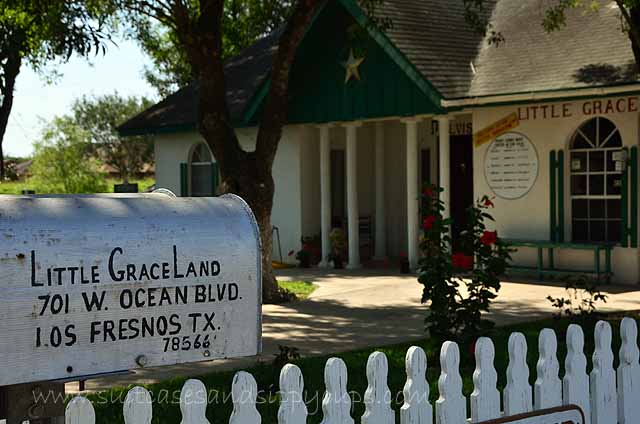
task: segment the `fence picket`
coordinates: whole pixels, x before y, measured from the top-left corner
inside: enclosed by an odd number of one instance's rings
[[[578,405],[584,413],[585,417],[585,424],[590,424],[591,414],[590,409],[589,386],[589,378],[586,372],[587,364],[587,360],[584,351],[584,334],[582,328],[576,324],[571,324],[568,328],[566,336],[567,350],[567,355],[565,361],[565,375],[563,381],[563,403],[566,405],[571,404]]]
[[[76,396],[67,404],[65,411],[65,424],[95,424],[95,411],[90,401],[84,397],[80,396]]]
[[[436,424],[466,424],[467,412],[466,400],[462,393],[462,379],[459,371],[460,355],[458,345],[454,342],[447,341],[442,346],[440,356],[441,370],[441,374],[438,381],[438,385],[440,396],[436,403]]]
[[[612,338],[612,332],[610,324],[604,321],[600,321],[596,324],[595,331],[595,350],[593,356],[593,369],[590,375],[590,392],[591,398],[592,424],[617,424],[617,407],[616,384],[616,376],[613,367],[613,354],[611,346]]]
[[[558,342],[554,331],[546,328],[539,333],[538,341],[540,354],[536,365],[537,375],[534,387],[529,384],[529,369],[527,363],[527,341],[522,333],[511,333],[508,343],[509,360],[504,398],[504,416],[510,416],[532,411],[534,402],[536,409],[545,409],[565,404],[577,404],[585,414],[585,424],[636,424],[640,415],[640,352],[636,319],[624,318],[619,326],[622,342],[618,355],[620,363],[616,371],[613,366],[612,329],[608,322],[599,320],[594,329],[595,346],[592,371],[587,375],[587,358],[584,352],[585,339],[582,328],[574,323],[568,327],[566,337],[567,350],[564,379],[559,378],[560,367],[557,356]],[[438,380],[439,396],[435,406],[435,424],[455,424],[478,423],[502,418],[495,365],[495,347],[491,339],[481,336],[474,345],[476,366],[473,376],[474,390],[469,399],[471,419],[467,421],[467,402],[462,390],[459,346],[454,342],[444,342],[440,352],[441,373]],[[405,360],[407,379],[403,389],[404,403],[400,409],[400,424],[433,424],[433,408],[429,401],[429,385],[426,378],[427,356],[422,348],[413,345],[406,353]],[[391,394],[387,381],[389,372],[387,358],[382,352],[373,352],[367,360],[367,388],[364,394],[365,412],[361,418],[362,424],[395,424],[395,414],[391,406]],[[322,401],[323,424],[355,424],[351,414],[352,401],[347,389],[347,366],[341,358],[330,358],[325,365],[324,376],[326,388]],[[287,364],[280,373],[280,405],[278,411],[278,424],[307,424],[308,412],[304,397],[304,380],[301,370],[293,364]],[[261,424],[261,417],[256,407],[258,388],[254,376],[240,370],[234,376],[231,391],[233,408],[228,424]],[[180,396],[181,424],[209,424],[206,417],[209,393],[201,381],[191,378],[183,386]],[[151,393],[141,387],[133,387],[127,394],[122,410],[125,424],[152,424],[153,413]],[[65,424],[95,424],[96,418],[92,402],[78,395],[66,405]]]
[[[555,332],[551,329],[545,328],[539,334],[539,358],[537,364],[537,378],[534,387],[534,393],[535,409],[537,410],[555,407],[562,404],[562,384],[559,375],[559,362],[557,358],[557,341]]]
[[[500,394],[497,388],[497,372],[494,367],[495,349],[492,340],[486,337],[480,337],[475,344],[475,355],[476,367],[473,374],[474,390],[470,396],[471,416],[472,423],[494,419],[500,417]]]
[[[278,411],[278,424],[305,424],[308,416],[308,411],[303,397],[304,381],[301,371],[296,365],[291,364],[287,364],[281,370],[279,383],[281,396],[281,402]]]
[[[507,369],[507,383],[503,393],[504,407],[505,415],[514,415],[532,411],[532,389],[529,383],[529,369],[526,361],[527,351],[527,345],[525,337],[522,333],[512,333],[509,338],[508,342],[509,362]]]
[[[208,400],[206,387],[204,385],[200,380],[194,379],[189,379],[184,383],[180,396],[180,408],[182,416],[181,424],[210,424],[206,417],[206,409]]]
[[[400,410],[400,424],[432,424],[433,420],[433,409],[429,401],[430,388],[426,379],[427,363],[427,358],[423,349],[417,346],[413,346],[408,349],[405,359],[405,364],[407,379],[403,389],[404,403]]]
[[[322,402],[323,419],[321,424],[353,424],[354,421],[350,414],[351,400],[347,391],[347,370],[346,365],[342,359],[338,358],[331,358],[326,362],[324,375],[326,390]]]
[[[123,415],[125,424],[150,424],[152,419],[152,400],[148,391],[140,386],[136,386],[127,393],[123,407]]]
[[[388,363],[385,354],[381,352],[373,352],[369,357],[367,362],[366,371],[368,385],[364,395],[365,411],[360,422],[364,424],[395,424],[395,416],[394,411],[390,408],[391,393],[387,384],[388,370]]]
[[[640,414],[640,353],[637,342],[637,325],[635,320],[630,318],[623,318],[620,328],[622,343],[619,353],[619,358],[620,364],[617,371],[618,420],[619,424],[629,424],[636,423]]]
[[[239,371],[234,375],[231,394],[232,394],[233,410],[228,424],[261,424],[261,417],[256,408],[257,390],[257,384],[253,376],[249,373],[243,371]]]

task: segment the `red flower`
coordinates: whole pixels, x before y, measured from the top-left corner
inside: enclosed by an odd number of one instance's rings
[[[496,243],[497,239],[497,231],[484,231],[483,235],[480,238],[480,242],[485,245],[489,246]]]
[[[431,186],[427,186],[423,191],[423,195],[429,197],[433,197],[433,188]]]
[[[493,208],[494,206],[494,204],[491,199],[487,198],[484,201],[484,205],[485,207],[489,207]]]
[[[426,230],[430,230],[432,229],[434,224],[437,220],[437,217],[432,215],[428,215],[430,216],[426,216],[423,221],[423,228]]]
[[[473,257],[460,252],[452,254],[452,263],[453,267],[457,269],[468,270],[473,268]]]

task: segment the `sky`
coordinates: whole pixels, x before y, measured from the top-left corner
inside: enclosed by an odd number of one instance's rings
[[[90,96],[112,93],[116,91],[122,95],[143,95],[158,100],[154,89],[146,83],[142,74],[144,65],[150,62],[133,41],[116,41],[117,46],[109,44],[106,55],[91,56],[89,62],[85,59],[73,57],[68,62],[57,67],[57,71],[63,75],[52,84],[48,84],[45,79],[26,66],[23,67],[17,79],[14,102],[3,144],[5,155],[22,157],[30,155],[33,151],[32,143],[40,137],[43,124],[54,117],[68,113],[74,99],[86,95]]]

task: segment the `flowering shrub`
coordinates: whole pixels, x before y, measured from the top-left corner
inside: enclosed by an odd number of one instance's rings
[[[485,196],[467,210],[466,221],[456,243],[457,250],[453,253],[450,232],[452,219],[443,217],[444,204],[437,198],[442,189],[430,186],[423,191],[423,236],[420,242],[422,257],[419,264],[419,281],[423,286],[422,303],[429,303],[429,313],[425,320],[426,328],[433,337],[445,338],[458,335],[463,332],[473,335],[492,326],[492,322],[482,319],[481,313],[488,310],[500,287],[499,276],[505,272],[510,255],[510,249],[498,236],[497,232],[489,230],[484,221],[494,221],[487,209],[494,208],[493,202]]]

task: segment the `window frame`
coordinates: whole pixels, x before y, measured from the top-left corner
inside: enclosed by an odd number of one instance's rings
[[[622,208],[622,193],[613,194],[609,193],[615,185],[609,186],[609,176],[616,175],[621,179],[624,171],[609,170],[609,155],[624,150],[624,144],[620,130],[614,122],[607,118],[600,116],[596,116],[582,122],[572,135],[569,144],[569,157],[568,166],[569,182],[568,186],[571,209],[570,223],[571,227],[571,241],[577,243],[620,243],[622,235],[615,239],[611,239],[609,227],[613,223],[621,227],[622,223],[621,213],[616,217],[610,217],[609,200],[618,201]],[[601,222],[604,227],[604,240],[594,240],[592,234],[592,226],[594,222]],[[585,194],[574,194],[574,176],[585,176]],[[591,176],[602,176],[602,194],[592,194]],[[574,200],[585,200],[587,210],[584,217],[577,218],[574,206]],[[603,202],[603,211],[601,217],[592,217],[591,200],[599,200]],[[599,152],[603,154],[601,170],[591,170],[591,155]],[[575,235],[575,222],[586,222],[586,239],[577,239]],[[573,171],[574,153],[584,153],[584,166],[579,171]],[[607,120],[612,129],[610,133],[601,138],[600,127],[601,120]],[[588,138],[583,129],[589,125],[595,119],[595,139]],[[573,146],[579,135],[592,146],[575,148]],[[608,143],[615,138],[619,139],[619,144],[609,146]],[[620,136],[615,137],[616,133]]]

